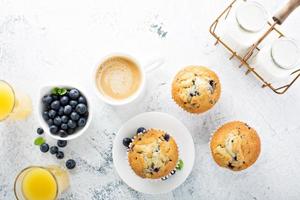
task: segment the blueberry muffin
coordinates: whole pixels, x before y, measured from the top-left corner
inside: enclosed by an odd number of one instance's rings
[[[128,157],[129,163],[134,172],[139,176],[143,178],[154,179],[163,179],[169,175],[175,173],[176,168],[178,161],[178,148],[176,143],[174,139],[168,134],[163,131],[154,129],[147,130],[143,130],[142,134],[138,134],[134,137],[129,145],[128,153]]]
[[[172,85],[172,97],[177,104],[181,107],[188,112],[193,113],[201,113],[205,112],[213,107],[220,98],[221,91],[221,87],[220,82],[218,76],[214,72],[209,69],[205,67],[197,66],[190,66],[183,69],[176,75]]]
[[[243,170],[249,167],[254,164],[258,157],[260,153],[260,140],[258,135],[255,130],[246,124],[246,123],[235,121],[226,124],[219,128],[214,134],[211,140],[210,145],[212,155],[215,161],[219,166],[227,168],[234,171],[238,171]]]

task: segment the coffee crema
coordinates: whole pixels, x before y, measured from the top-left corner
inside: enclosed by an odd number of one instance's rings
[[[120,100],[125,99],[133,95],[139,88],[142,80],[142,76],[139,68],[136,63],[129,58],[121,56],[114,56],[107,59],[102,63],[100,65],[97,72],[96,79],[98,88],[102,94],[113,99]]]

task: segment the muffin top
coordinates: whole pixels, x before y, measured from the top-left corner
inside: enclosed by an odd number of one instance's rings
[[[178,148],[176,143],[174,139],[168,134],[160,130],[153,129],[149,129],[144,133],[136,136],[131,144],[129,149],[128,156],[129,163],[134,172],[139,176],[143,178],[158,179],[166,176],[170,174],[176,167],[178,159]]]
[[[218,76],[214,72],[209,69],[205,67],[195,66],[189,66],[179,71],[174,80],[172,86],[172,96],[176,103],[185,110],[191,113],[202,113],[208,110],[214,106],[218,100],[220,96],[221,91],[221,87],[220,82]]]
[[[210,145],[212,154],[214,159],[219,166],[227,168],[234,171],[239,171],[247,168],[253,164],[257,159],[260,153],[260,141],[259,137],[254,129],[247,125],[246,123],[235,121],[226,124],[219,128],[214,134],[211,140]]]

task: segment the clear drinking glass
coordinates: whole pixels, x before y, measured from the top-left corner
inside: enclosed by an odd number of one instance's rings
[[[14,186],[14,190],[15,196],[17,200],[56,200],[62,192],[63,193],[69,186],[69,176],[67,171],[63,169],[58,166],[51,166],[44,167],[38,166],[31,166],[24,169],[19,173],[15,180]]]
[[[30,97],[21,91],[17,90],[14,88],[8,83],[6,81],[0,80],[0,122],[5,120],[6,119],[19,120],[23,120],[25,119],[31,114],[32,110],[32,106]]]

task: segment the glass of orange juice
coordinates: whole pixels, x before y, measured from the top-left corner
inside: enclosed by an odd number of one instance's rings
[[[2,80],[0,80],[0,122],[6,119],[21,120],[25,119],[31,114],[32,108],[31,104],[31,100],[28,95],[20,91],[16,90],[8,83]]]
[[[64,192],[69,186],[69,176],[67,171],[62,169],[58,166],[49,166],[45,167],[35,166],[30,166],[21,171],[16,178],[14,185],[14,190],[15,196],[17,200],[56,200],[62,192]]]

